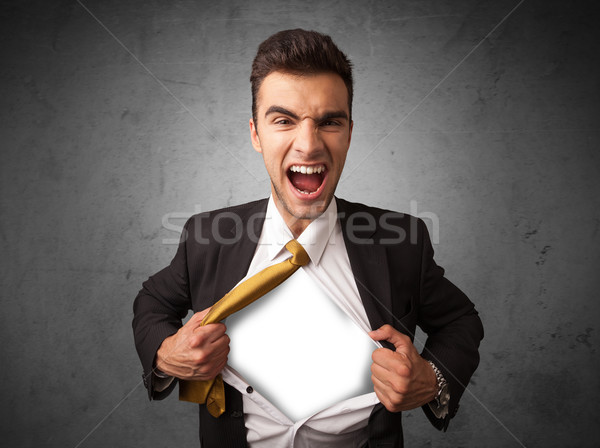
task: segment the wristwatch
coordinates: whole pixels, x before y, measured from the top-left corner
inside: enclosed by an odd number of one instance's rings
[[[434,398],[435,404],[438,408],[443,408],[448,406],[450,399],[448,384],[440,370],[437,367],[432,361],[428,360],[429,363],[432,367],[436,376],[437,384],[437,392]]]

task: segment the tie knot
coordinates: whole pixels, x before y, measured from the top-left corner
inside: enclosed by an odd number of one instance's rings
[[[302,266],[306,265],[310,261],[310,257],[302,246],[298,241],[294,239],[289,241],[285,246],[288,251],[291,252],[293,256],[290,260],[291,263],[297,266]]]

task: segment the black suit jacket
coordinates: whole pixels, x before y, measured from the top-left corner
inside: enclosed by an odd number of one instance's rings
[[[336,199],[346,248],[360,296],[373,330],[387,323],[413,338],[418,324],[428,336],[422,356],[433,361],[447,379],[451,396],[449,415],[444,419],[436,419],[426,405],[422,408],[437,429],[446,429],[449,419],[455,415],[460,398],[479,362],[478,347],[483,335],[482,325],[473,304],[461,291],[444,277],[444,270],[433,261],[433,250],[425,224],[421,220],[411,216]],[[193,216],[186,223],[177,252],[170,265],[147,280],[135,300],[133,325],[136,347],[144,369],[143,378],[151,399],[162,399],[173,390],[175,382],[165,391],[158,393],[152,391],[152,371],[155,354],[163,340],[177,331],[189,309],[198,312],[212,305],[231,289],[246,275],[261,232],[267,205],[267,199]],[[210,416],[204,405],[200,405],[200,439],[203,447],[245,447],[246,443],[241,394],[227,385],[226,390],[226,413],[217,419]],[[369,420],[369,447],[402,447],[401,413],[390,413],[380,403],[374,409]]]

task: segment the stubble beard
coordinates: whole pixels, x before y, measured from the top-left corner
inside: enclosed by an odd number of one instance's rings
[[[296,221],[305,220],[312,221],[316,219],[327,209],[333,198],[333,193],[329,197],[322,201],[318,201],[311,205],[308,211],[303,214],[299,214],[295,211],[292,208],[287,202],[284,197],[275,184],[272,181],[272,186],[276,196],[278,200],[281,205],[289,215],[293,217]]]

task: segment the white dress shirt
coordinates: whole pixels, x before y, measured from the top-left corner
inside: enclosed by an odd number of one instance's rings
[[[261,394],[257,387],[251,387],[243,376],[228,365],[222,372],[224,380],[242,394],[248,444],[253,448],[288,447],[302,448],[316,446],[339,448],[358,447],[366,442],[368,419],[373,407],[379,402],[370,384],[371,392],[348,398],[312,413],[310,416],[294,421]],[[307,275],[347,317],[365,333],[361,337],[371,330],[366,313],[362,304],[350,265],[337,213],[337,203],[333,199],[327,210],[310,224],[297,239],[307,252],[311,261],[301,269],[306,274],[302,281],[306,282]],[[246,277],[250,277],[266,267],[284,260],[292,255],[283,246],[294,237],[278,211],[271,196],[268,204],[265,222],[257,247]],[[369,339],[372,344],[371,351],[382,345]],[[236,320],[240,318],[242,311],[235,315]],[[291,282],[298,272],[285,282]],[[229,334],[231,316],[227,322]],[[233,347],[236,339],[231,334]],[[329,349],[335,345],[328,342]]]

